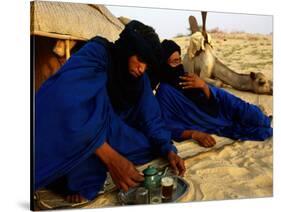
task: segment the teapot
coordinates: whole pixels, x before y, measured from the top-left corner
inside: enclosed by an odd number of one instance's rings
[[[164,172],[160,172],[154,167],[150,165],[144,170],[143,169],[144,179],[143,186],[148,189],[153,188],[161,187],[160,186],[161,178],[166,174],[168,167],[166,168]]]

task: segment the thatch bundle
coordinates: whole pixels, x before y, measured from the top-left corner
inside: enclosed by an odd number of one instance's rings
[[[97,35],[99,35],[107,38],[108,40],[113,41],[117,39],[119,34],[125,26],[104,6],[102,5],[85,4],[77,3],[53,2],[41,1],[31,2],[31,34],[63,39],[87,40]]]

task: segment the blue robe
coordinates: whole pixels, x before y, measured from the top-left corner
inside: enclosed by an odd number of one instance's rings
[[[79,193],[88,199],[93,199],[102,187],[106,177],[106,167],[93,152],[106,141],[117,151],[135,164],[143,164],[160,155],[165,156],[169,150],[177,152],[171,141],[171,133],[166,129],[161,117],[161,112],[157,101],[152,92],[147,75],[141,77],[142,92],[137,104],[118,114],[114,112],[107,90],[107,70],[111,62],[106,47],[101,43],[94,40],[89,42],[69,59],[61,69],[44,83],[36,95],[35,102],[35,189],[46,186],[62,177],[66,178],[66,186],[69,192]]]
[[[196,104],[185,96],[183,91],[178,90],[170,85],[165,83],[161,83],[156,94],[162,113],[163,118],[168,128],[172,133],[172,138],[179,141],[182,140],[181,136],[184,130],[195,130],[239,140],[257,140],[262,141],[272,136],[273,130],[270,125],[271,121],[269,117],[263,114],[261,110],[255,105],[248,103],[224,90],[213,86],[209,86],[212,97],[218,107],[217,115],[210,115],[205,111],[196,106]]]

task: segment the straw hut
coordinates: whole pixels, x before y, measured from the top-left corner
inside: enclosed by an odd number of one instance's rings
[[[93,37],[98,35],[106,38],[110,41],[115,41],[124,27],[124,24],[113,15],[105,6],[101,5],[74,3],[57,2],[35,1],[31,3],[31,50],[33,54],[32,63],[35,82],[35,90],[37,91],[43,82],[58,70],[65,62],[71,54],[81,47],[85,42]]]
[[[131,19],[123,16],[119,16],[121,17],[118,17],[119,21],[121,21],[124,25],[128,24],[131,20]]]

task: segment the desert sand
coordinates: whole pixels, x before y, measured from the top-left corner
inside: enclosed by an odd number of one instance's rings
[[[185,178],[191,186],[190,193],[180,202],[207,200],[217,200],[243,198],[267,197],[272,196],[272,148],[272,138],[265,142],[254,142],[250,141],[238,143],[237,142],[218,151],[213,151],[201,154],[186,160],[185,163],[187,170]]]
[[[216,137],[217,141],[221,145],[211,149],[205,149],[190,141],[185,141],[185,149],[189,151],[189,156],[185,159],[186,171],[184,178],[190,185],[190,191],[180,202],[200,201],[209,200],[218,200],[244,198],[269,197],[273,195],[273,139],[271,138],[263,142],[251,141],[240,142],[234,141],[224,143],[223,138]],[[213,31],[211,35],[213,39],[214,49],[218,58],[231,68],[238,72],[245,73],[261,71],[270,79],[272,79],[272,35],[262,35],[241,33],[224,33],[217,31]],[[258,95],[251,93],[228,89],[229,91],[243,99],[254,104],[263,105],[266,114],[273,114],[272,106],[273,100],[272,96],[264,95]],[[101,195],[95,200],[82,207],[86,208],[105,207],[119,205],[117,198],[117,191]],[[181,46],[182,54],[185,54],[188,44],[189,37],[184,36],[173,39]]]

